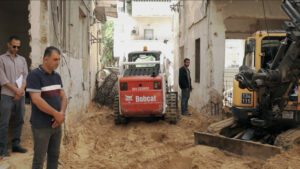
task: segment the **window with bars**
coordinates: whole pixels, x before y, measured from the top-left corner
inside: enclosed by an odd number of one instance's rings
[[[154,38],[154,33],[153,29],[144,29],[144,39],[147,40],[153,40]]]
[[[200,83],[200,73],[201,75],[200,68],[201,62],[200,47],[201,43],[200,45],[200,38],[199,38],[195,40],[195,81],[196,83]]]

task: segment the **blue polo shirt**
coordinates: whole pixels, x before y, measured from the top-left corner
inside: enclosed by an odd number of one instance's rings
[[[39,66],[39,67],[35,69],[28,74],[27,81],[27,87],[26,91],[29,92],[37,92],[41,93],[41,97],[52,107],[58,111],[60,111],[61,107],[61,104],[60,91],[63,90],[63,87],[60,75],[56,72],[54,71],[50,74],[43,70],[41,66]],[[32,112],[30,120],[32,127],[39,128],[51,127],[53,122],[52,121],[52,116],[45,113],[38,109],[36,105],[32,103]]]

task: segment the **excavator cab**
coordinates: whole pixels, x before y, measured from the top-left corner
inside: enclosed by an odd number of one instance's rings
[[[282,148],[288,149],[300,143],[300,110],[299,98],[300,80],[300,10],[299,1],[291,0],[283,0],[281,7],[290,19],[290,21],[283,21],[283,27],[285,31],[259,31],[247,39],[244,62],[235,78],[233,90],[233,104],[232,109],[233,117],[212,124],[207,128],[208,133],[199,132],[195,132],[195,143],[217,147],[223,149],[240,154],[266,158],[281,152]]]
[[[259,31],[255,33],[245,41],[245,53],[242,66],[240,69],[245,66],[257,72],[262,68],[267,68],[272,61],[275,57],[280,46],[281,41],[286,37],[286,33],[283,31]],[[233,99],[232,112],[235,120],[240,121],[244,123],[249,122],[249,119],[255,112],[258,100],[257,99],[257,95],[256,91],[242,87],[240,83],[236,80],[234,80],[233,89]]]

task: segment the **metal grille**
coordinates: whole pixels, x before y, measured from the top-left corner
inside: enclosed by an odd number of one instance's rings
[[[154,66],[156,67],[130,67],[129,69],[125,70],[124,75],[125,76],[145,76],[158,75],[159,73],[159,66]]]

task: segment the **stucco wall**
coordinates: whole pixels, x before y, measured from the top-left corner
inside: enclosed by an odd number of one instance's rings
[[[132,39],[144,39],[144,29],[153,29],[154,31],[154,40],[171,40],[172,35],[172,31],[171,28],[172,22],[171,17],[163,17],[159,18],[149,17],[134,17],[133,20],[133,27],[136,26],[138,27],[139,34],[136,36],[131,36]],[[131,35],[131,30],[129,30],[128,34],[129,32]],[[130,25],[127,26],[129,26],[128,28],[130,29]]]
[[[176,48],[184,47],[184,57],[180,57],[180,50],[176,50],[177,62],[177,73],[182,62],[181,58],[190,58],[191,62],[190,68],[191,72],[192,83],[194,90],[192,91],[189,104],[198,110],[205,112],[212,111],[210,110],[212,103],[220,106],[223,88],[223,71],[224,67],[225,45],[225,28],[223,24],[218,24],[223,22],[220,12],[212,10],[216,7],[212,1],[208,7],[203,0],[202,3],[196,3],[192,1],[186,1],[182,3],[184,6],[179,15],[180,19],[179,24],[180,29],[179,32],[179,46]],[[200,83],[195,83],[195,71],[196,67],[195,62],[195,40],[200,38],[200,50],[201,64],[196,66],[200,66]],[[199,15],[195,15],[195,13],[199,13]],[[179,88],[178,91],[182,91]],[[196,11],[201,11],[200,13]]]
[[[90,54],[90,64],[89,62],[90,68],[90,76],[91,86],[90,95],[90,99],[94,98],[94,97],[96,93],[96,76],[97,72],[101,69],[100,58],[100,41],[96,41],[96,39],[93,40],[95,41],[91,41]],[[100,40],[101,32],[101,27],[99,23],[96,23],[91,26],[91,35]]]
[[[163,43],[164,40],[168,40],[167,45],[172,44],[172,38],[173,34],[172,27],[172,17],[132,17],[125,13],[118,13],[119,18],[115,20],[114,39],[114,57],[121,57],[132,51],[141,50],[143,46],[154,46],[150,43],[156,43],[158,44]],[[153,29],[153,40],[145,41],[140,40],[144,40],[144,29]],[[170,50],[163,50],[164,53],[171,53],[173,49],[173,45]],[[137,34],[132,34],[133,29],[137,30]],[[133,48],[140,42],[140,45],[136,46],[140,48]],[[160,49],[151,49],[154,50],[161,50]]]
[[[223,23],[225,24],[226,30],[226,38],[245,38],[253,33],[258,30],[275,29],[282,29],[282,23],[284,20],[288,20],[288,18],[283,11],[281,7],[282,0],[263,0],[265,1],[260,0],[256,1],[250,0],[245,0],[219,1],[215,0],[216,6],[216,10],[222,12],[223,19],[224,19]]]
[[[44,0],[42,1],[31,1],[30,6],[30,22],[32,26],[30,32],[32,38],[31,42],[32,50],[31,56],[32,60],[32,68],[35,68],[42,63],[42,57],[45,47],[52,45],[58,47],[62,52],[60,65],[57,70],[61,75],[65,91],[69,101],[67,112],[67,122],[74,122],[78,120],[85,111],[88,103],[90,103],[95,90],[95,77],[97,70],[97,51],[94,43],[90,51],[91,45],[89,39],[90,33],[97,35],[97,26],[92,27],[91,31],[89,31],[90,25],[91,5],[92,1],[86,1],[85,3],[82,1],[67,1],[63,4],[54,4],[50,1]],[[56,8],[64,9],[62,13],[57,13]]]
[[[140,16],[144,17],[154,16],[154,17],[161,16],[172,16],[172,12],[170,6],[172,4],[171,1],[137,1],[133,0],[132,3],[132,16]]]

